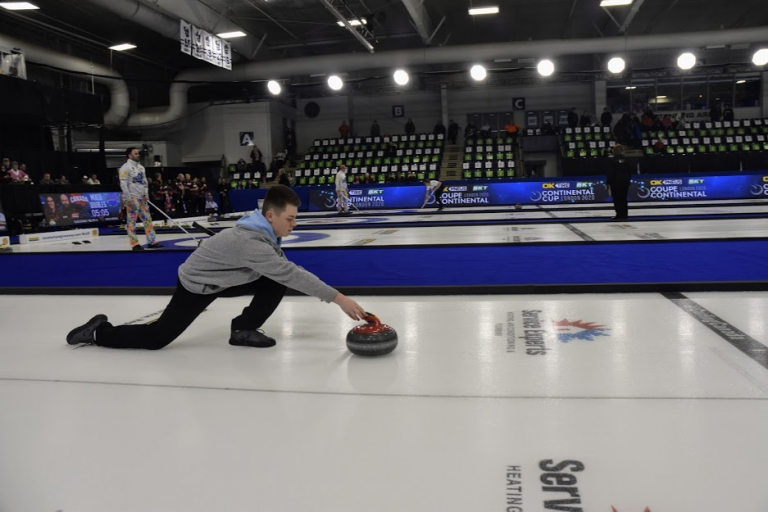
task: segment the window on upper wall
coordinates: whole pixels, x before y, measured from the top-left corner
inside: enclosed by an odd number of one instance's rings
[[[759,75],[754,76],[741,76],[735,78],[735,94],[734,107],[752,107],[759,106],[759,102],[761,86],[761,80]]]
[[[631,98],[628,81],[610,81],[607,83],[606,98],[606,103],[612,112],[617,113],[622,113],[630,110]]]
[[[676,111],[681,109],[681,78],[675,78],[673,79],[659,79],[657,82],[657,94],[653,103],[655,111]]]
[[[652,79],[650,80],[635,80],[631,82],[632,107],[632,111],[637,112],[643,112],[649,109],[654,110],[655,108],[656,90],[656,81]]]
[[[708,98],[707,77],[687,77],[683,79],[682,110],[706,110]]]
[[[732,106],[733,104],[734,86],[735,84],[733,76],[709,76],[709,97],[708,106],[710,109],[716,106],[720,106],[721,110],[727,106]]]

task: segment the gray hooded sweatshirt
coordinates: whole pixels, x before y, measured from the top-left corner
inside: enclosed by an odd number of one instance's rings
[[[281,240],[276,237],[271,225],[259,211],[255,211],[239,220],[233,228],[227,229],[204,241],[180,267],[178,275],[182,285],[190,292],[204,295],[217,293],[225,289],[252,282],[264,276],[290,288],[318,298],[326,302],[332,302],[338,292],[311,273],[287,260],[280,246]]]

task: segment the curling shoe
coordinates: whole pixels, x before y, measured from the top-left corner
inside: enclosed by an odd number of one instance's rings
[[[260,329],[255,330],[236,330],[231,332],[229,344],[235,346],[242,346],[263,348],[275,346],[276,344],[276,340],[264,334],[264,332]]]

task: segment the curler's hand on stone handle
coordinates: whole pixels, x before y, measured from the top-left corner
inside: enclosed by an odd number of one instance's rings
[[[361,320],[366,313],[364,308],[348,297],[339,292],[334,299],[333,302],[338,305],[347,316],[354,320]]]

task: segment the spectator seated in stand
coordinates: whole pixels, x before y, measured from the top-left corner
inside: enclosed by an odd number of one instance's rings
[[[7,171],[6,175],[12,183],[29,183],[30,179],[26,172],[19,168],[19,163],[14,160],[11,164],[11,169]]]
[[[57,184],[62,185],[70,185],[70,183],[66,176],[63,173],[56,182]]]
[[[91,176],[88,180],[88,184],[91,185],[99,185],[101,184],[99,180],[98,179],[97,174],[93,173]]]
[[[287,173],[284,169],[280,169],[279,171],[279,175],[278,184],[290,187],[290,181]]]
[[[52,180],[51,181],[51,177],[50,173],[44,173],[42,179],[37,183],[40,185],[52,185],[56,183]]]

